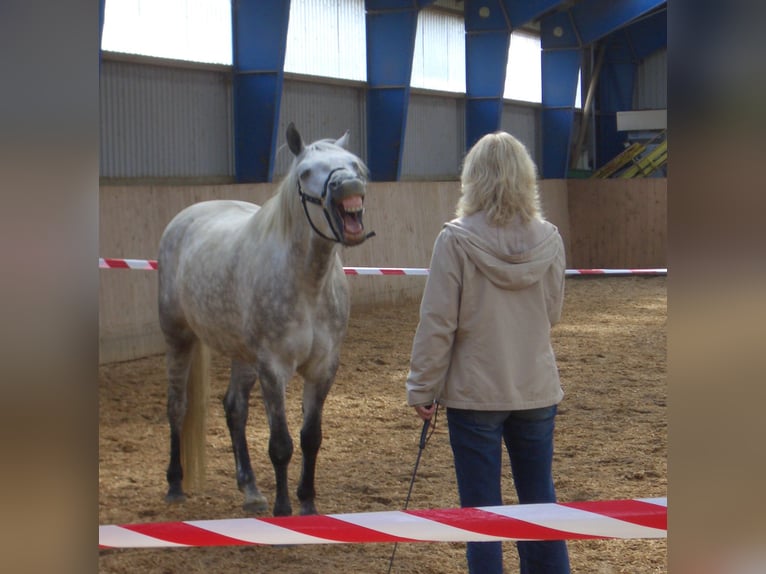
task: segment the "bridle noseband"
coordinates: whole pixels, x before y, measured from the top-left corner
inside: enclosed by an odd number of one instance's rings
[[[339,167],[330,171],[324,183],[321,195],[320,197],[313,196],[305,193],[302,189],[300,178],[297,179],[297,184],[299,196],[307,219],[311,227],[320,237],[332,242],[342,243],[341,237],[333,224],[330,212],[327,207],[326,200],[328,193],[330,181],[334,173],[345,168]],[[324,216],[333,234],[333,237],[329,237],[320,230],[314,223],[309,213],[307,206],[307,202],[320,206],[322,208]],[[375,235],[375,232],[371,232],[364,238],[367,239]]]
[[[331,216],[326,206],[325,201],[328,191],[330,180],[333,174],[337,171],[344,169],[339,167],[330,171],[324,184],[322,192],[319,198],[315,196],[306,194],[302,189],[300,179],[298,177],[298,192],[308,221],[312,229],[321,237],[327,240],[341,243],[342,241],[332,222]],[[334,236],[333,239],[329,237],[316,227],[312,220],[307,208],[306,201],[321,207],[326,220]]]

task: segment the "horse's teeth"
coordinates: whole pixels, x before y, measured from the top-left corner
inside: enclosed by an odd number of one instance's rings
[[[355,196],[344,199],[341,203],[341,206],[346,213],[357,213],[363,211],[363,199],[359,196]]]

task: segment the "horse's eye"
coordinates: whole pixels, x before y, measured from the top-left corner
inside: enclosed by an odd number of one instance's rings
[[[305,168],[307,169],[302,170],[299,177],[301,180],[305,180],[309,178],[311,175],[311,169],[309,168]]]

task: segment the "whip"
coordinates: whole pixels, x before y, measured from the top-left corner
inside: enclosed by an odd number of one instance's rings
[[[404,506],[405,511],[408,507],[421,457],[430,436],[428,433],[429,428],[431,425],[431,420],[433,420],[433,429],[435,429],[436,417],[438,410],[438,403],[436,403],[436,408],[431,418],[432,419],[425,420],[421,431],[417,456],[413,470]],[[393,564],[396,552],[398,546],[398,542],[395,542],[392,554],[389,561],[388,574],[390,574]]]

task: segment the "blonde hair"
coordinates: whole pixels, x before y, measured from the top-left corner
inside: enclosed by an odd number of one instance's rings
[[[542,218],[537,182],[537,169],[525,146],[513,136],[505,132],[496,132],[484,136],[470,149],[464,159],[461,175],[461,196],[457,204],[456,213],[458,217],[470,215],[479,211],[485,211],[490,224],[500,226],[509,223],[514,216],[518,215],[522,222],[527,222],[535,218]]]

